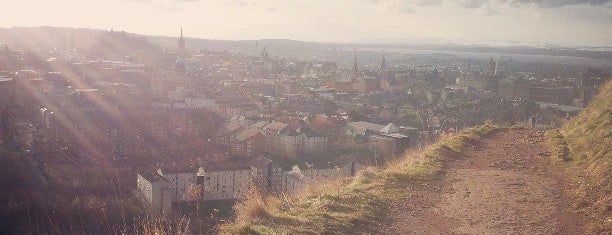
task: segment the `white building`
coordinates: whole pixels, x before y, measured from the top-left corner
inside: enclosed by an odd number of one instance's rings
[[[186,168],[166,167],[162,167],[157,170],[157,173],[165,178],[169,182],[168,186],[174,190],[172,201],[175,202],[194,201],[198,198],[193,197],[193,192],[190,192],[196,184],[196,168]]]
[[[383,125],[359,121],[361,122],[349,122],[345,128],[345,135],[350,138],[358,137],[367,139],[367,145],[376,151],[376,152],[388,155],[400,154],[408,148],[414,145],[417,141],[416,136],[417,136],[415,128],[407,127],[399,127],[391,123],[383,126]]]
[[[151,171],[147,170],[137,172],[137,187],[140,192],[139,198],[143,204],[147,205],[152,212],[155,213],[166,214],[172,212],[172,200],[174,192],[170,186],[169,188],[169,181],[160,175],[156,172]]]
[[[204,200],[222,200],[235,199],[239,198],[242,194],[251,189],[252,172],[250,167],[244,162],[226,160],[221,162],[210,162],[199,168],[197,175],[197,183],[202,185],[203,191],[202,195]]]
[[[267,138],[269,151],[276,154],[291,156],[301,153],[314,153],[326,151],[328,147],[328,138],[307,127],[293,128],[286,124],[277,122],[273,122],[263,128],[263,133]]]

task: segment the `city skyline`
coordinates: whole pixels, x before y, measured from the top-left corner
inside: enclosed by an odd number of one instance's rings
[[[340,0],[331,4],[325,1],[232,0],[218,1],[192,0],[127,0],[91,1],[60,0],[51,2],[26,0],[5,4],[5,13],[0,16],[0,27],[55,26],[122,30],[146,35],[177,36],[180,25],[185,29],[185,37],[198,38],[238,40],[267,39],[291,39],[307,41],[355,43],[453,43],[506,45],[510,44],[529,45],[553,45],[608,47],[612,46],[612,2],[607,0],[578,1],[510,0],[463,0],[459,1],[441,0],[360,0],[356,1]]]

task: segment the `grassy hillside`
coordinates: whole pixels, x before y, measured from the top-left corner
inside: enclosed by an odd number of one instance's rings
[[[612,81],[609,81],[601,90],[599,95],[576,117],[570,121],[559,130],[549,131],[546,135],[552,144],[554,155],[566,160],[559,164],[566,169],[571,176],[577,186],[575,193],[576,199],[575,208],[588,218],[587,231],[593,233],[612,232],[612,167],[612,87]]]
[[[221,227],[221,234],[318,234],[343,233],[347,234],[358,233],[376,233],[377,229],[387,213],[389,204],[392,200],[411,197],[411,193],[409,189],[413,184],[433,179],[442,174],[446,161],[453,157],[461,156],[460,152],[476,140],[481,138],[500,128],[491,126],[482,126],[466,130],[453,136],[444,139],[428,147],[424,151],[407,153],[405,157],[389,164],[385,169],[377,169],[371,168],[361,172],[358,176],[351,180],[347,179],[316,186],[301,194],[291,198],[262,197],[257,194],[246,199],[236,206],[237,220]]]

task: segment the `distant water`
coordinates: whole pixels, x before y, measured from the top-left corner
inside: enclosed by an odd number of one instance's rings
[[[454,55],[467,58],[484,59],[488,59],[492,57],[501,56],[505,58],[512,58],[520,61],[529,62],[543,62],[559,64],[586,65],[600,67],[612,68],[612,58],[602,59],[595,59],[582,57],[566,56],[544,55],[531,55],[523,54],[501,53],[473,52],[464,52],[448,50],[413,49],[411,48],[400,48],[396,49],[390,48],[359,48],[358,51],[365,51],[380,52],[384,50],[385,52],[390,53],[413,55],[440,54],[445,54]],[[346,48],[346,51],[352,51],[353,49]]]

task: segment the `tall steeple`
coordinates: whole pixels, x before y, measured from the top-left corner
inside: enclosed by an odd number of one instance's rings
[[[499,54],[496,59],[495,64],[494,75],[497,75],[498,74],[499,66]]]
[[[353,71],[353,76],[356,77],[357,77],[359,71],[358,68],[357,59],[355,55],[354,60]]]
[[[265,46],[264,45],[263,50],[261,53],[261,57],[263,60],[267,60],[269,59],[269,55],[267,51]]]
[[[74,36],[72,33],[70,40],[69,44],[70,43],[69,47],[70,45],[70,49],[74,49],[76,47],[75,44],[74,40]]]
[[[471,61],[468,61],[467,67],[467,71],[465,72],[470,73],[471,71]]]
[[[495,75],[497,66],[495,61],[494,61],[493,57],[491,57],[488,64],[489,67],[487,73],[491,75]]]
[[[186,51],[185,44],[183,36],[183,30],[181,25],[180,36],[180,38],[178,42],[178,47],[177,52],[179,56],[179,57],[184,58],[186,55]]]

